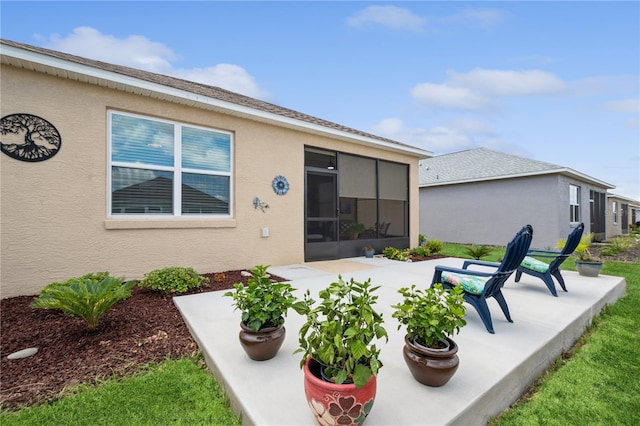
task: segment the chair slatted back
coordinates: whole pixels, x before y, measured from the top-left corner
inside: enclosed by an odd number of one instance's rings
[[[549,269],[554,270],[558,268],[562,262],[572,254],[575,250],[580,242],[583,234],[584,228],[584,224],[580,223],[569,235],[563,248],[560,253],[550,264]]]
[[[486,282],[484,293],[486,297],[491,297],[501,289],[506,281],[518,267],[526,255],[531,243],[533,230],[532,225],[525,225],[514,237],[508,244],[506,248],[505,254],[501,263],[494,275]]]

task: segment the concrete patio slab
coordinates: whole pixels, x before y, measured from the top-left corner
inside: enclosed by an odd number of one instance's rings
[[[341,273],[343,278],[363,281],[370,278],[374,284],[381,285],[377,308],[383,315],[389,336],[388,344],[380,343],[383,366],[378,376],[378,390],[375,403],[365,425],[409,425],[442,424],[480,425],[501,412],[519,397],[530,385],[562,352],[570,347],[605,305],[612,303],[625,294],[626,286],[624,278],[608,276],[593,278],[583,277],[574,272],[563,272],[569,292],[559,291],[559,297],[552,297],[540,279],[524,275],[518,284],[510,278],[503,291],[515,323],[507,322],[494,299],[488,301],[496,333],[492,335],[487,332],[475,310],[468,305],[467,324],[454,339],[459,347],[460,366],[454,377],[444,387],[432,388],[421,385],[413,379],[402,357],[404,330],[397,330],[397,321],[391,317],[392,305],[400,301],[399,288],[410,285],[429,286],[435,265],[462,266],[462,259],[448,258],[412,263],[394,261],[383,258],[369,259],[362,257],[332,262],[310,263],[271,267],[268,272],[289,279],[300,297],[307,288],[315,296]],[[293,355],[298,346],[298,331],[305,319],[291,310],[286,321],[287,337],[277,356],[271,360],[260,362],[250,360],[241,347],[238,340],[240,313],[233,310],[230,298],[223,297],[221,291],[176,297],[174,301],[203,353],[209,368],[229,397],[233,409],[246,425],[313,425],[315,420],[305,400],[299,354]]]

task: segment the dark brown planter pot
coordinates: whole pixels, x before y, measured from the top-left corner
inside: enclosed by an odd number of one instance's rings
[[[403,349],[403,353],[405,361],[409,369],[416,381],[425,385],[436,387],[442,386],[448,382],[458,369],[459,363],[459,359],[457,355],[458,348],[456,343],[449,338],[446,339],[449,344],[449,349],[437,350],[413,343],[405,335],[405,345]]]
[[[273,358],[277,353],[284,341],[286,333],[284,325],[276,327],[270,327],[261,329],[257,332],[252,330],[241,322],[241,329],[239,336],[240,343],[247,354],[252,360],[261,361],[267,360]]]

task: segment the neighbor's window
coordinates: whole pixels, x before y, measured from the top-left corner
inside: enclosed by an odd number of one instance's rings
[[[175,216],[200,215],[230,215],[231,179],[231,158],[233,138],[231,133],[218,130],[192,126],[180,123],[121,113],[109,112],[110,183],[110,214],[115,215],[164,215]]]
[[[570,193],[570,222],[580,222],[580,187],[573,185],[569,185]]]
[[[617,210],[618,212],[617,206],[617,202],[613,201],[612,204],[612,209],[613,223],[616,224],[618,223],[618,217]]]

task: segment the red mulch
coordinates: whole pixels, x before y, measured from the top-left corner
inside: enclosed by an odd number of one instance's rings
[[[0,300],[0,319],[2,328],[0,351],[0,401],[3,409],[13,410],[55,399],[66,388],[83,382],[92,383],[97,379],[113,376],[122,376],[136,372],[145,364],[194,355],[198,349],[171,297],[151,290],[135,287],[131,297],[118,303],[101,319],[99,333],[87,334],[85,322],[56,310],[33,309],[29,306],[35,296],[21,296]],[[228,289],[236,282],[247,282],[239,270],[220,273],[203,274],[209,279],[210,285],[192,293]],[[8,360],[7,355],[30,347],[38,347],[37,355],[19,360]],[[271,276],[281,282],[281,277]]]

